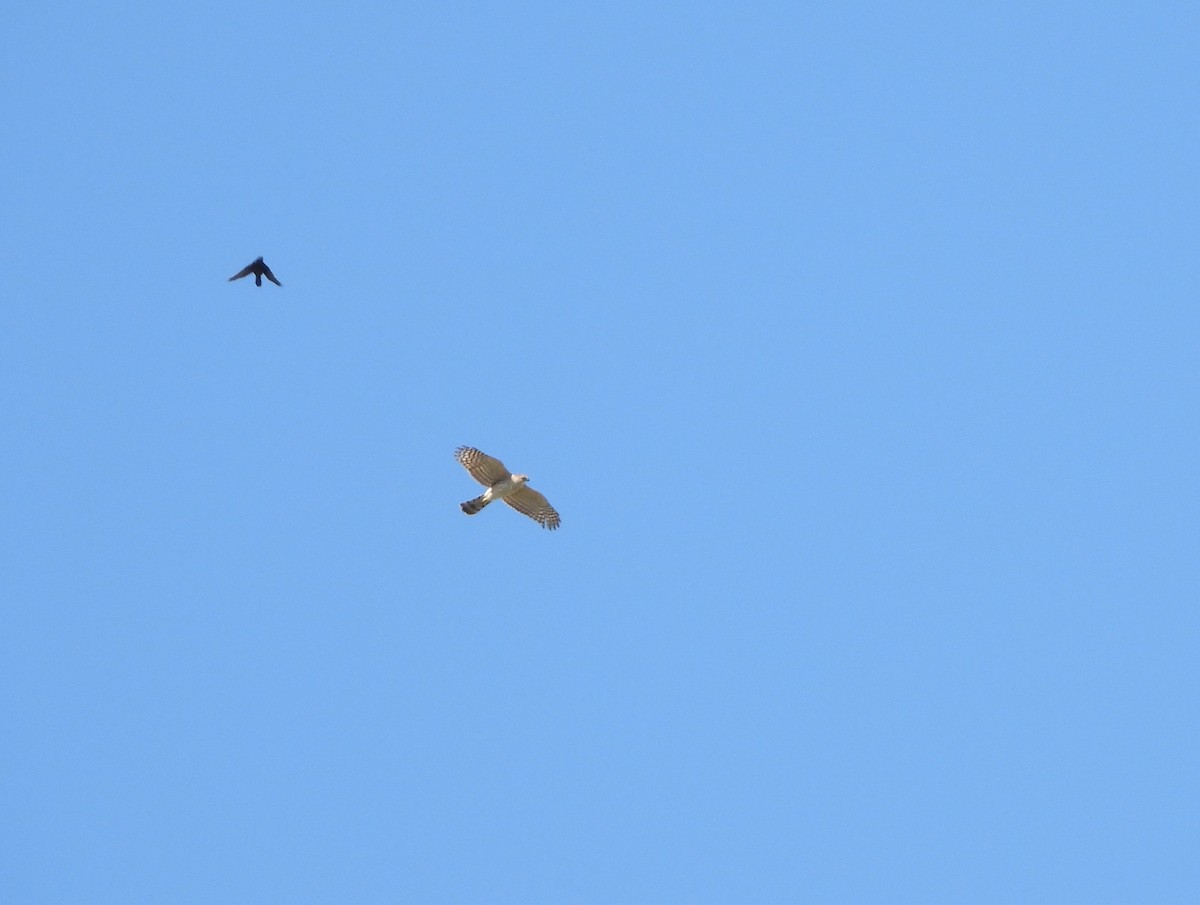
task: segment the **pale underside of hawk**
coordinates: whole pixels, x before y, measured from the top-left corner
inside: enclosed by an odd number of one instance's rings
[[[475,480],[487,488],[481,496],[460,504],[464,513],[473,516],[494,500],[501,500],[517,511],[535,520],[545,528],[551,530],[557,529],[561,523],[560,516],[541,493],[528,486],[528,476],[523,474],[512,474],[501,461],[471,447],[459,447],[455,452],[455,457]]]

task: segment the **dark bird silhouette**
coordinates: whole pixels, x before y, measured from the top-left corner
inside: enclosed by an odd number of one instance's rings
[[[229,279],[229,281],[237,280],[252,274],[255,276],[255,282],[256,286],[262,286],[262,278],[264,275],[271,281],[277,285],[282,286],[282,284],[274,275],[268,266],[264,262],[261,256],[254,261]]]

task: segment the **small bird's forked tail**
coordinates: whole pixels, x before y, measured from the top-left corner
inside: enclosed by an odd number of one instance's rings
[[[474,515],[481,511],[489,502],[481,495],[480,497],[461,503],[461,508],[464,513],[468,515]]]

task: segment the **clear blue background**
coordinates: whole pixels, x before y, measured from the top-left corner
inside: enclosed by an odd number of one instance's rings
[[[11,903],[1135,903],[1200,901],[1198,352],[1197,7],[1192,3],[555,3],[8,4],[4,12],[0,340],[2,453],[0,884]],[[553,535],[502,506],[468,520],[457,505],[478,491],[451,452],[473,444],[529,474],[564,517]],[[285,286],[225,279],[262,254]]]

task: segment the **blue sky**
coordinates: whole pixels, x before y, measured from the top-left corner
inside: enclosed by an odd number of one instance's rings
[[[1199,893],[1198,439],[1196,8],[1182,3],[227,4],[198,2],[170,12],[133,4],[12,5],[3,12],[0,302],[2,700],[0,885],[19,903],[1186,902]],[[563,515],[554,534],[501,506],[467,519],[457,505],[478,491],[451,454],[473,444],[527,473]],[[284,288],[225,278],[263,254]]]

